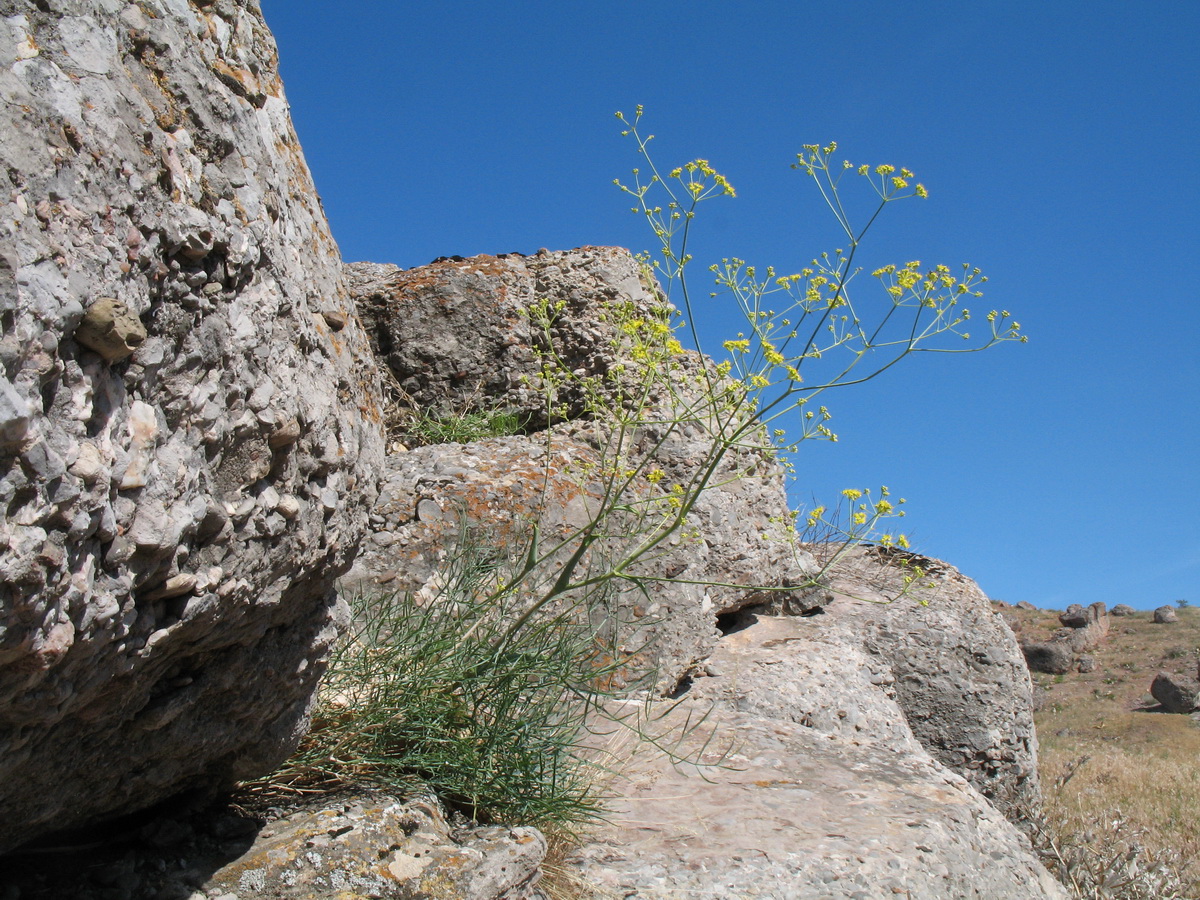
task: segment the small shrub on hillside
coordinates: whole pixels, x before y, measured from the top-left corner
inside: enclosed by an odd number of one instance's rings
[[[1106,751],[1103,755],[1077,757],[1048,769],[1047,774],[1056,776],[1047,784],[1044,814],[1032,816],[1034,845],[1049,869],[1080,900],[1186,900],[1200,896],[1200,875],[1195,854],[1199,848],[1191,827],[1195,810],[1184,809],[1189,793],[1184,783],[1197,783],[1193,773],[1163,760],[1156,761],[1156,778],[1162,789],[1146,784],[1147,772],[1121,751]],[[1162,831],[1166,822],[1176,831]]]

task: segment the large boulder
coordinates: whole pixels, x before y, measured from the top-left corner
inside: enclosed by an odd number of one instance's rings
[[[947,563],[884,547],[860,547],[833,561],[824,577],[836,599],[824,609],[841,628],[845,641],[857,641],[886,665],[894,680],[895,701],[903,711],[912,734],[939,762],[962,775],[1008,817],[1018,821],[1041,804],[1037,767],[1037,739],[1033,719],[1032,686],[1020,647],[1007,624],[975,582]]]
[[[4,239],[0,256],[0,499],[0,850],[43,832],[133,810],[189,788],[218,786],[271,769],[297,742],[335,625],[334,579],[350,564],[375,492],[373,470],[382,454],[378,394],[366,344],[345,290],[339,257],[293,132],[276,67],[275,48],[255,1],[3,0],[0,27]]]

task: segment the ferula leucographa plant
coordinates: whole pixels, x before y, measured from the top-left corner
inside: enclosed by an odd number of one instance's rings
[[[887,206],[903,200],[928,198],[928,191],[909,169],[888,164],[856,164],[839,156],[837,143],[805,145],[792,166],[811,180],[844,234],[843,247],[818,254],[796,272],[757,266],[739,258],[727,258],[708,266],[714,283],[708,298],[729,298],[743,315],[746,330],[723,342],[724,358],[717,371],[741,384],[743,410],[731,420],[740,424],[722,435],[736,443],[768,438],[773,449],[786,456],[807,439],[838,440],[829,424],[832,414],[819,398],[829,389],[867,382],[911,354],[977,352],[1004,342],[1028,340],[1008,310],[989,310],[973,335],[971,305],[982,297],[987,278],[975,266],[926,265],[917,260],[881,265],[865,277],[859,259],[863,239]],[[644,109],[639,106],[632,118],[616,113],[646,166],[633,169],[631,182],[614,181],[634,202],[632,211],[646,220],[658,242],[658,252],[643,257],[690,328],[693,341],[703,351],[695,323],[701,314],[689,278],[692,259],[688,246],[700,204],[716,198],[737,196],[732,183],[706,160],[698,159],[663,172],[648,150],[653,137],[638,130]],[[856,505],[839,529],[849,537],[903,543],[905,538],[877,533],[875,523],[903,512],[892,507],[884,490],[880,500]],[[853,221],[842,196],[850,178],[876,198],[863,223]],[[824,506],[807,513],[810,527],[824,521]],[[865,493],[856,488],[842,492],[848,497]]]

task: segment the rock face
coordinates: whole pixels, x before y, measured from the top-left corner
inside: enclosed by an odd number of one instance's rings
[[[1041,900],[1068,896],[1034,857],[1023,837],[960,776],[935,762],[909,730],[888,659],[863,650],[837,621],[815,615],[809,618],[762,618],[721,640],[708,665],[713,676],[699,677],[667,721],[710,714],[704,726],[672,735],[677,750],[723,766],[674,765],[660,755],[632,759],[609,822],[568,861],[596,889],[594,897],[728,897],[788,900],[906,896],[943,900]]]
[[[944,562],[884,548],[857,548],[833,564],[826,577],[836,600],[825,609],[838,624],[845,642],[856,641],[885,664],[894,681],[894,700],[903,711],[912,734],[935,759],[961,775],[1011,819],[1018,820],[1040,805],[1036,735],[1032,712],[1032,686],[1020,649],[1009,627],[974,581]],[[913,575],[915,566],[921,567],[918,586],[900,600],[905,577]]]
[[[631,498],[665,500],[673,484],[686,485],[697,475],[713,447],[710,412],[697,385],[712,372],[695,354],[680,353],[670,380],[653,384],[641,425],[616,447],[609,426],[593,423],[582,383],[566,382],[552,417],[537,386],[542,370],[536,351],[555,354],[579,378],[603,378],[602,390],[625,383],[609,376],[634,358],[621,323],[656,320],[669,313],[631,255],[616,248],[583,248],[575,251],[448,260],[408,271],[368,263],[348,266],[352,292],[379,358],[405,392],[422,406],[459,410],[475,405],[509,408],[535,428],[557,418],[552,431],[391,452],[386,460],[384,485],[370,521],[373,534],[344,584],[349,589],[419,590],[435,576],[464,526],[475,530],[497,546],[519,552],[532,524],[538,522],[542,544],[565,540],[567,557],[600,506],[607,479],[598,474],[618,456],[634,467],[652,456],[660,479],[631,488]],[[669,691],[716,641],[715,616],[764,599],[757,587],[782,588],[771,597],[795,612],[821,604],[820,592],[785,589],[805,582],[815,569],[811,556],[798,549],[787,528],[790,520],[781,468],[761,449],[733,447],[721,462],[682,531],[653,553],[652,574],[669,576],[620,593],[618,616],[638,632],[637,644],[652,636],[661,689]],[[602,526],[597,556],[612,560],[636,544],[643,523],[620,518]],[[549,337],[532,328],[531,307],[543,299],[558,311]]]
[[[4,224],[0,259],[0,491],[4,508],[0,563],[0,849],[55,829],[140,807],[189,787],[214,787],[267,770],[289,752],[305,725],[307,708],[333,628],[333,579],[350,564],[374,493],[373,470],[382,454],[375,378],[342,281],[341,265],[296,141],[275,67],[275,48],[254,0],[116,2],[112,0],[4,0],[0,31]]]

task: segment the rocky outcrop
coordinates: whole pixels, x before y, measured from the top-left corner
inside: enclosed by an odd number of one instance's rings
[[[294,135],[276,69],[274,43],[253,0],[111,2],[6,0],[0,25],[4,225],[0,259],[0,482],[0,849],[58,828],[147,805],[186,788],[219,786],[267,770],[290,751],[302,730],[324,653],[335,632],[333,579],[349,565],[364,526],[382,448],[375,377],[345,290],[340,261]]]
[[[1164,605],[1153,610],[1153,621],[1157,624],[1171,624],[1178,621],[1178,617],[1174,608],[1170,606]]]
[[[1032,712],[1032,686],[1016,638],[975,582],[948,564],[895,549],[866,547],[853,550],[834,562],[825,577],[836,599],[825,609],[847,643],[856,641],[885,665],[893,681],[894,696],[914,737],[935,759],[962,776],[1011,819],[1018,820],[1039,807],[1041,798],[1037,770],[1037,741]],[[914,578],[913,586],[906,592],[905,578]]]
[[[1124,617],[1136,614],[1136,610],[1132,607],[1126,604],[1115,604],[1109,612],[1111,616]]]
[[[365,551],[343,583],[348,590],[419,590],[435,577],[464,528],[474,530],[495,546],[519,555],[536,522],[542,547],[565,541],[560,561],[570,555],[594,519],[614,481],[603,473],[619,458],[632,467],[652,457],[658,480],[642,479],[627,490],[629,501],[666,501],[673,485],[689,485],[713,454],[715,411],[706,405],[703,378],[716,377],[695,354],[678,353],[670,379],[652,381],[639,426],[615,444],[612,425],[593,421],[595,389],[619,391],[628,380],[616,374],[632,354],[622,323],[660,320],[669,313],[629,252],[614,248],[584,248],[575,251],[448,260],[410,271],[364,263],[349,266],[352,291],[382,364],[416,403],[451,410],[502,405],[536,426],[559,417],[552,431],[414,449],[393,443]],[[764,600],[764,591],[796,613],[821,604],[821,592],[800,588],[816,569],[811,557],[792,540],[782,470],[767,452],[736,445],[719,461],[684,528],[633,570],[656,579],[624,586],[615,615],[629,626],[631,653],[651,638],[659,685],[668,692],[716,641],[715,616]],[[615,516],[600,524],[592,561],[621,559],[653,526],[637,516]],[[549,416],[539,383],[542,369],[541,354],[553,354],[571,371]],[[558,311],[549,338],[532,328],[531,308],[541,300]]]
[[[1075,603],[1059,615],[1059,620],[1065,627],[1056,631],[1049,641],[1022,641],[1021,646],[1030,670],[1050,674],[1062,674],[1073,669],[1079,656],[1098,647],[1109,633],[1109,616],[1105,603],[1098,601],[1085,608]]]
[[[1041,900],[1068,896],[1034,857],[1025,839],[965,779],[936,762],[909,729],[888,658],[868,652],[828,615],[807,618],[757,617],[750,626],[724,637],[707,664],[710,675],[695,678],[690,691],[666,718],[678,728],[666,738],[678,755],[710,765],[676,764],[661,755],[636,756],[626,764],[610,819],[568,862],[595,889],[593,897],[707,896],[789,900],[905,896],[950,900]],[[706,715],[698,728],[682,723]]]

